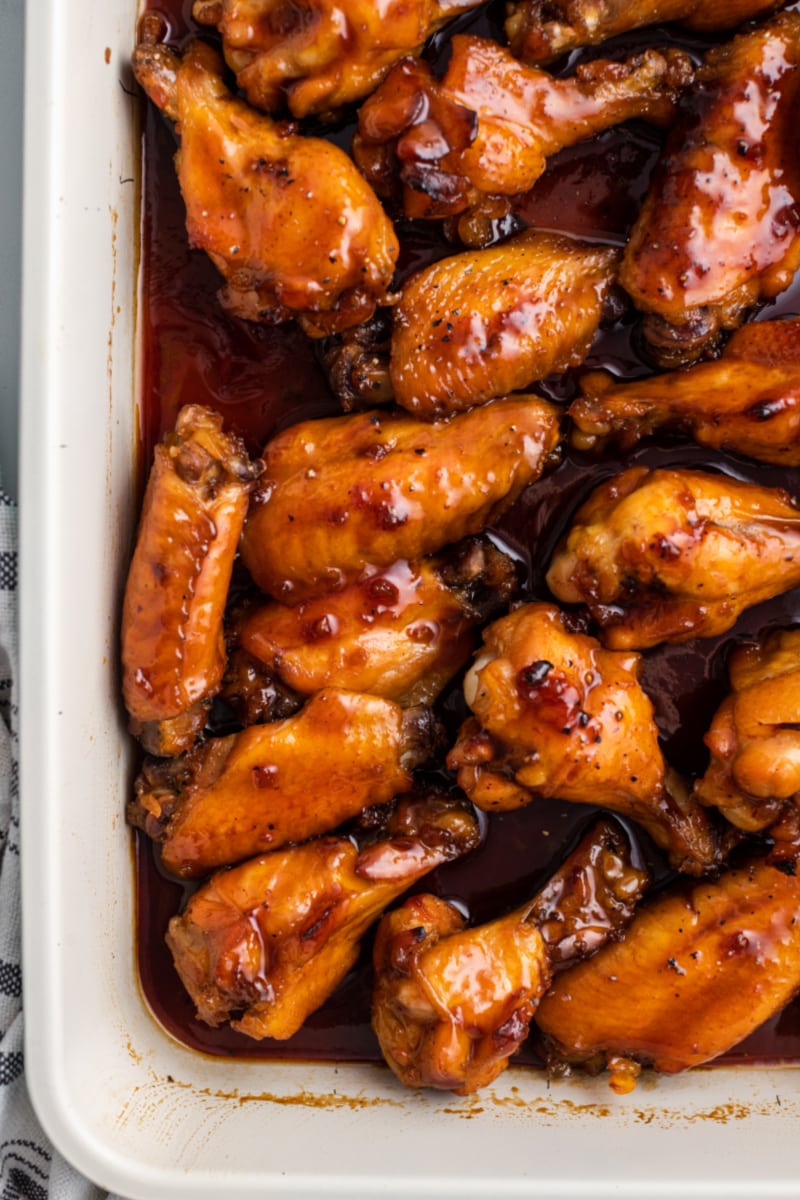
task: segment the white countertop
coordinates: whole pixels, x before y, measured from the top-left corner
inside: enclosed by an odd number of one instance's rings
[[[0,0],[0,158],[0,331],[0,478],[6,491],[16,497],[18,488],[17,463],[19,357],[19,309],[21,270],[22,128],[24,0]]]

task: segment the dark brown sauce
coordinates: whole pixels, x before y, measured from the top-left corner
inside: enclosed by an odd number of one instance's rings
[[[215,299],[220,279],[203,253],[190,251],[185,235],[183,207],[171,161],[176,141],[163,119],[148,105],[143,136],[144,159],[141,434],[144,463],[184,402],[215,406],[255,452],[276,431],[296,421],[338,412],[313,346],[297,328],[250,325],[226,315]],[[369,938],[357,968],[290,1041],[257,1043],[226,1028],[212,1030],[198,1021],[174,971],[163,937],[170,917],[179,911],[187,893],[184,885],[165,875],[149,841],[136,837],[138,961],[143,992],[156,1018],[181,1041],[200,1051],[221,1056],[358,1061],[381,1058],[369,1025]],[[532,193],[515,206],[520,222],[615,244],[623,244],[662,144],[658,132],[634,123],[559,154]],[[518,812],[492,816],[484,844],[465,861],[449,864],[418,887],[458,901],[477,922],[491,919],[531,896],[569,851],[593,815],[590,807],[538,801]],[[569,452],[560,468],[529,490],[496,530],[497,537],[526,565],[528,596],[549,599],[543,577],[553,549],[576,508],[598,482],[632,463],[710,467],[767,485],[796,488],[796,474],[701,449],[681,440],[645,443],[623,459],[606,458],[600,463]],[[726,689],[726,654],[735,641],[800,621],[800,594],[796,591],[748,611],[725,638],[654,649],[645,655],[643,682],[653,699],[667,759],[683,773],[700,773],[707,761],[702,736]],[[796,1001],[720,1061],[800,1061],[800,1003]],[[599,335],[587,362],[629,379],[650,372],[632,314]],[[398,278],[445,254],[456,252],[435,225],[413,227],[400,223],[403,251]],[[170,42],[179,45],[192,33],[191,0],[163,0],[148,7],[162,16]],[[709,42],[675,38],[673,33],[656,29],[617,39],[601,49],[603,54],[668,43],[696,52]],[[499,36],[504,5],[495,3],[456,22],[459,29]],[[791,288],[752,319],[800,313],[800,276]],[[645,835],[627,826],[660,885],[670,874]],[[442,715],[453,732],[465,713],[457,683],[442,700]],[[574,395],[574,378],[568,375],[540,384],[541,393],[563,403]],[[446,53],[446,39],[436,36],[428,56],[439,65]],[[348,145],[352,123],[331,132],[341,145]],[[517,1061],[539,1062],[529,1044]]]

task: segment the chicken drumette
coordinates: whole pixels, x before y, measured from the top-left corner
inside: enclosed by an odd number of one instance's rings
[[[703,803],[717,807],[733,825],[751,833],[774,828],[775,846],[770,860],[783,862],[790,871],[800,854],[800,832],[797,828],[800,802],[800,629],[773,632],[760,643],[740,646],[731,653],[729,667],[732,692],[717,711],[705,740],[711,752],[711,762],[703,778],[696,785],[696,794]]]
[[[781,6],[784,0],[511,0],[505,29],[513,52],[525,61],[546,62],[581,46],[595,45],[624,32],[655,23],[678,21],[689,31],[701,33],[732,29],[747,19],[765,15]]]
[[[525,387],[551,373],[579,365],[585,357],[602,318],[619,262],[619,251],[530,230],[496,246],[445,258],[416,274],[404,288],[394,316],[390,371],[395,398],[401,406],[427,419],[452,413]]]
[[[517,588],[517,576],[513,561],[483,536],[463,541],[440,556],[415,563],[403,561],[331,595],[313,599],[292,608],[275,603],[257,608],[243,622],[239,638],[242,648],[298,694],[309,695],[329,685],[379,695],[403,705],[431,703],[468,658],[475,645],[475,627],[506,604]]]
[[[326,837],[259,857],[216,874],[192,897],[183,913],[170,921],[167,939],[179,974],[196,1007],[198,1018],[213,1027],[229,1021],[233,1028],[253,1038],[289,1038],[330,994],[355,963],[363,934],[391,902],[428,872],[476,847],[480,839],[478,820],[467,803],[437,792],[402,797],[385,816],[383,827],[360,839]]]
[[[232,569],[254,479],[264,467],[260,461],[251,462],[240,439],[222,431],[222,418],[210,409],[190,404],[180,411],[175,428],[156,449],[142,509],[136,545],[127,580],[122,616],[121,645],[123,695],[132,730],[151,754],[176,755],[189,748],[204,725],[211,698],[219,691],[225,667],[223,617]]]
[[[418,52],[429,36],[455,16],[479,6],[484,0],[345,0],[230,0],[194,0],[193,15],[198,23],[216,26],[222,36],[226,61],[236,74],[238,84],[253,105],[271,112],[287,103],[294,116],[303,117],[315,112],[325,114],[368,95],[397,60]]]
[[[181,138],[176,166],[186,210],[187,231],[192,246],[205,250],[227,282],[220,294],[221,303],[235,316],[270,323],[296,318],[308,335],[320,336],[366,321],[387,295],[399,249],[393,227],[372,190],[344,152],[327,140],[302,136],[252,109],[228,91],[222,79],[223,63],[212,47],[194,41],[182,56],[150,39],[145,25],[145,38],[133,54],[134,75],[153,101],[174,121]]]
[[[768,463],[800,467],[800,318],[752,323],[736,331],[719,359],[667,374],[618,384],[605,372],[588,373],[581,381],[582,396],[572,404],[569,413],[575,427],[572,439],[579,449],[602,449],[609,441],[629,450],[639,439],[661,428],[687,430],[700,445],[738,452]]]
[[[484,648],[465,678],[464,693],[474,716],[465,723],[447,761],[458,773],[458,783],[477,806],[490,812],[518,808],[538,798],[556,797],[564,801],[600,805],[637,820],[667,853],[675,867],[698,875],[714,866],[720,858],[719,842],[702,807],[687,796],[681,782],[664,768],[651,702],[638,682],[639,655],[605,650],[594,638],[572,631],[556,606],[538,603],[523,606],[490,626],[484,633]]]
[[[426,63],[410,59],[394,67],[378,91],[362,106],[353,151],[357,163],[380,195],[392,196],[399,181],[405,214],[411,218],[441,218],[465,214],[457,224],[460,239],[474,245],[491,240],[492,222],[511,210],[510,197],[527,192],[545,170],[547,157],[606,128],[635,117],[664,122],[671,117],[678,90],[691,79],[691,62],[683,53],[648,51],[622,62],[599,60],[579,68],[574,78],[554,79],[544,71],[523,66],[505,49],[487,39],[463,35],[452,38],[452,53],[445,76],[440,82]]]
[[[467,1094],[487,1085],[501,1073],[525,1039],[538,1002],[551,982],[553,965],[589,956],[626,926],[647,883],[646,873],[632,864],[630,843],[618,825],[600,820],[554,876],[531,901],[506,916],[482,926],[470,928],[456,907],[432,895],[417,895],[381,920],[374,947],[375,986],[372,1024],[387,1063],[402,1082],[411,1087],[428,1086]]]
[[[625,251],[619,279],[645,317],[642,328],[654,359],[665,367],[696,360],[716,340],[720,330],[736,328],[753,303],[776,296],[790,281],[800,261],[800,159],[796,152],[796,104],[800,89],[800,13],[788,12],[710,52],[685,97]]]
[[[167,763],[149,760],[136,783],[136,796],[128,806],[128,820],[161,843],[162,863],[177,876],[194,877],[253,855],[332,830],[369,806],[387,802],[411,787],[411,770],[428,758],[439,732],[428,708],[403,709],[381,698],[328,688],[314,696],[298,715],[274,723],[255,726],[227,737],[216,738]]]
[[[600,485],[576,514],[571,530],[555,553],[546,581],[556,597],[566,603],[584,603],[601,626],[603,642],[616,649],[647,648],[662,642],[680,642],[724,633],[748,607],[800,585],[800,512],[787,492],[705,472],[633,467]]]
[[[540,477],[558,445],[560,433],[556,409],[535,396],[517,396],[466,412],[450,421],[430,424],[408,416],[365,412],[293,425],[265,447],[265,486],[256,493],[245,527],[241,555],[257,584],[272,596],[290,604],[339,589],[378,568],[406,559],[415,560],[480,530],[513,503],[527,485]]]
[[[728,871],[717,880],[700,882],[664,893],[640,909],[618,943],[604,947],[590,962],[578,964],[559,975],[536,1012],[536,1023],[545,1036],[552,1064],[581,1063],[594,1072],[610,1067],[612,1087],[621,1092],[630,1091],[642,1064],[670,1074],[710,1061],[739,1042],[789,1002],[800,988],[800,881],[757,859],[743,868]]]

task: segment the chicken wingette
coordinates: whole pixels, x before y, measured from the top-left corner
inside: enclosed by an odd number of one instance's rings
[[[475,534],[506,510],[552,461],[561,436],[556,408],[536,397],[522,395],[479,407],[448,422],[427,423],[405,414],[362,412],[294,425],[269,442],[264,450],[265,474],[251,506],[242,541],[242,557],[257,585],[276,599],[291,604],[329,593],[402,559],[416,560],[468,535]]]
[[[156,448],[141,513],[135,549],[126,582],[121,631],[122,689],[131,729],[150,753],[168,756],[178,755],[190,747],[204,726],[212,697],[219,691],[226,663],[223,619],[234,560],[252,487],[264,464],[250,460],[240,439],[223,431],[221,415],[207,408],[190,404],[181,409],[174,428]]]
[[[146,761],[127,809],[128,820],[160,843],[162,863],[176,876],[194,877],[265,851],[333,830],[368,806],[385,803],[411,788],[413,770],[430,756],[438,731],[429,708],[402,708],[381,698],[328,688],[312,697],[300,713],[281,721],[250,727],[239,733],[209,740],[182,757],[165,762]]]
[[[332,992],[355,963],[364,933],[392,901],[433,869],[473,849],[481,839],[478,821],[467,802],[434,791],[401,798],[384,817],[383,825],[365,837],[324,837],[258,857],[216,874],[192,896],[182,914],[171,919],[167,939],[178,973],[194,1002],[199,1019],[213,1027],[229,1021],[232,1028],[253,1038],[289,1038]]]

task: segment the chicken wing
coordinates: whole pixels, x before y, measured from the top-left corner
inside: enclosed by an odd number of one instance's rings
[[[800,161],[796,153],[796,104],[800,89],[800,12],[787,12],[709,52],[673,126],[625,252],[619,280],[645,316],[642,328],[653,358],[664,367],[696,360],[716,339],[720,330],[735,328],[755,302],[773,297],[786,287],[800,263]]]
[[[439,732],[428,708],[403,709],[380,698],[328,688],[314,696],[299,714],[276,723],[254,726],[234,735],[211,740],[169,763],[147,762],[136,783],[136,796],[128,806],[128,820],[161,843],[163,865],[177,876],[193,877],[264,851],[332,830],[368,806],[387,802],[411,787],[411,770],[428,758]]]
[[[545,1036],[552,1063],[585,1063],[594,1073],[608,1065],[612,1072],[611,1085],[620,1091],[630,1091],[641,1064],[663,1073],[675,1073],[713,1059],[736,1044],[791,1000],[800,988],[800,879],[789,877],[759,860],[710,882],[704,881],[663,893],[639,910],[619,941],[604,947],[592,960],[570,968],[558,976],[536,1011],[536,1023]]]
[[[417,273],[405,286],[394,316],[390,371],[395,398],[401,406],[428,420],[458,411],[525,387],[551,373],[581,364],[599,325],[619,261],[617,249],[586,244],[555,235],[528,230],[499,245],[446,258]]]
[[[405,215],[410,218],[442,218],[467,213],[457,226],[462,241],[480,245],[492,239],[492,221],[480,219],[488,198],[492,220],[512,209],[510,201],[498,207],[497,199],[527,192],[545,170],[548,156],[634,116],[665,123],[672,115],[678,90],[691,80],[692,66],[687,56],[677,51],[647,51],[622,62],[599,60],[579,67],[573,78],[554,79],[544,71],[523,66],[508,51],[489,39],[460,35],[452,38],[452,54],[444,79],[437,80],[428,64],[408,59],[394,67],[377,92],[361,107],[353,151],[357,163],[380,195],[392,196],[399,181]]]
[[[703,809],[687,799],[677,780],[666,776],[651,702],[639,684],[639,654],[606,650],[593,638],[571,631],[563,615],[553,604],[527,604],[491,625],[484,633],[484,647],[464,680],[464,694],[474,716],[465,723],[447,761],[467,795],[479,807],[491,812],[518,808],[537,798],[557,797],[563,801],[601,805],[638,821],[667,853],[674,867],[700,875],[719,861],[718,841]]]
[[[661,428],[685,430],[701,445],[737,452],[772,464],[800,467],[800,318],[752,323],[736,331],[719,359],[667,374],[618,384],[605,372],[588,373],[581,381],[582,394],[568,410],[575,427],[571,440],[580,450],[601,449],[612,441],[627,450],[643,437]]]
[[[198,1019],[213,1027],[229,1021],[233,1028],[255,1039],[290,1037],[333,991],[357,961],[362,935],[392,901],[433,869],[472,850],[480,840],[479,825],[469,804],[436,792],[401,798],[387,816],[384,827],[356,845],[350,837],[326,837],[259,857],[214,875],[190,900],[184,912],[170,921],[167,939],[178,972],[197,1009]]]
[[[235,316],[271,324],[295,318],[310,336],[322,336],[369,319],[377,305],[385,301],[399,251],[396,235],[378,200],[349,157],[329,141],[296,135],[291,126],[277,124],[229,93],[222,79],[223,64],[213,49],[199,41],[191,44],[182,58],[166,47],[145,39],[133,56],[134,75],[153,101],[177,124],[181,145],[175,162],[186,209],[187,232],[192,246],[205,250],[227,283],[220,293],[221,304]]]
[[[402,561],[335,594],[308,601],[292,608],[276,603],[256,609],[243,624],[240,641],[243,648],[298,694],[310,695],[328,685],[382,696],[402,705],[430,703],[467,660],[475,645],[475,627],[507,603],[518,585],[513,561],[494,547],[487,538],[479,537],[464,541],[441,556],[412,563]]]
[[[220,687],[225,667],[223,618],[232,568],[252,486],[264,464],[250,461],[241,440],[223,432],[221,415],[209,409],[190,404],[180,410],[174,431],[156,448],[143,504],[136,545],[127,580],[122,616],[121,645],[123,695],[132,730],[151,754],[176,755],[189,748],[204,725],[210,701]]]
[[[251,104],[270,112],[287,104],[296,118],[315,113],[326,114],[370,94],[393,64],[406,55],[418,53],[429,36],[454,17],[478,6],[486,0],[383,0],[377,5],[374,0],[194,0],[193,17],[201,24],[216,26],[222,36],[226,60]]]
[[[743,21],[766,14],[780,7],[784,0],[511,0],[505,29],[513,52],[525,61],[540,63],[549,61],[579,47],[599,44],[611,37],[647,25],[678,20],[686,29],[699,33],[733,29]]]
[[[560,437],[557,409],[535,396],[516,396],[464,413],[451,421],[431,424],[407,416],[365,412],[296,424],[271,441],[265,449],[265,486],[256,493],[243,536],[242,557],[256,583],[273,597],[290,604],[340,589],[372,568],[386,567],[401,559],[416,560],[481,529],[512,504],[528,484],[538,479],[552,458]]]
[[[630,845],[617,824],[598,822],[548,884],[528,904],[488,924],[470,929],[456,907],[432,895],[416,895],[381,920],[374,947],[375,989],[373,1000],[373,1026],[386,1061],[400,1080],[409,1087],[428,1086],[467,1094],[493,1082],[525,1039],[537,1003],[551,982],[553,964],[578,959],[592,953],[625,927],[647,883],[646,872],[632,865]]]
[[[551,590],[564,603],[585,603],[602,628],[604,644],[617,649],[646,648],[662,642],[678,643],[697,637],[711,637],[727,631],[746,608],[800,585],[800,512],[791,497],[781,489],[740,482],[726,476],[690,470],[654,470],[634,466],[602,484],[576,514],[572,528],[555,553],[546,579]]]
[[[800,807],[800,629],[773,632],[762,643],[740,646],[731,653],[729,666],[732,691],[715,715],[705,740],[711,752],[711,762],[703,778],[696,785],[696,794],[703,803],[717,807],[734,826],[749,832],[767,830],[789,809]],[[800,854],[798,845],[787,860],[785,846],[780,846],[781,861],[792,863]]]

